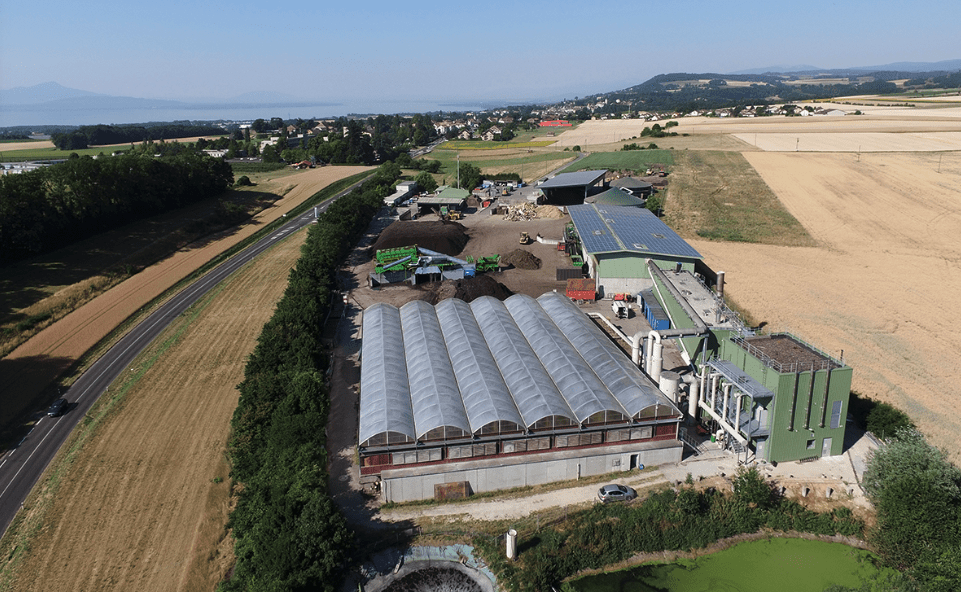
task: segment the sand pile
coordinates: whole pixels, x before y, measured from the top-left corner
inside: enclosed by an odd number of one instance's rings
[[[481,275],[471,278],[465,278],[461,280],[447,280],[425,286],[425,289],[432,293],[425,300],[433,305],[441,301],[450,298],[456,298],[470,302],[482,296],[491,296],[503,301],[514,293],[488,275]]]
[[[397,221],[386,228],[371,248],[369,252],[371,256],[378,250],[416,245],[420,247],[454,256],[460,253],[464,248],[469,238],[463,225],[455,222],[427,221],[419,222]]]
[[[516,249],[506,255],[501,255],[500,259],[500,263],[502,267],[512,266],[519,269],[526,270],[531,270],[540,269],[541,265],[541,260],[528,251],[521,249]]]

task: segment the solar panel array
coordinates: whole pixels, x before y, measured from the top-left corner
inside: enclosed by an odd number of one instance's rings
[[[582,204],[568,207],[572,220],[588,253],[602,253],[624,251],[699,259],[703,258],[700,254],[651,212],[644,208]]]

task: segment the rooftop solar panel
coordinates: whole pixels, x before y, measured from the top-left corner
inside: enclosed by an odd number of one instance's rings
[[[591,253],[601,253],[619,251],[626,251],[701,259],[701,255],[651,212],[641,208],[614,206],[600,206],[596,204],[572,205],[568,209],[578,233],[587,251]]]

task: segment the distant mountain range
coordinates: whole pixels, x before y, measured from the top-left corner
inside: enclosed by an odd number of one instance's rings
[[[106,95],[63,86],[55,82],[48,82],[28,87],[18,87],[0,91],[0,106],[38,111],[71,109],[75,110],[96,109],[145,109],[178,108],[182,109],[220,107],[257,107],[315,105],[333,105],[337,103],[307,102],[301,101],[288,94],[266,91],[255,91],[224,99],[199,99],[188,101],[182,101]]]
[[[770,73],[789,74],[834,73],[842,74],[849,72],[872,72],[889,71],[912,72],[954,71],[961,69],[961,58],[936,62],[898,62],[874,66],[861,66],[837,69],[827,69],[809,65],[781,66],[771,66],[763,68],[756,68],[730,73],[740,75],[745,74],[766,74]]]

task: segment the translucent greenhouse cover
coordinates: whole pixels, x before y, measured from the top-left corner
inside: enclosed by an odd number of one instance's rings
[[[594,414],[609,411],[629,416],[623,408],[569,341],[561,330],[537,301],[527,295],[510,296],[504,303],[541,362],[574,412],[579,422],[584,422]]]
[[[396,433],[414,441],[437,429],[451,430],[455,437],[478,433],[493,422],[508,422],[523,430],[545,420],[578,425],[600,412],[618,413],[626,417],[637,417],[647,408],[677,409],[584,314],[562,294],[549,293],[537,299],[515,294],[505,302],[483,296],[469,304],[452,298],[434,306],[419,300],[398,308],[380,302],[364,312],[361,379],[360,442],[362,446],[378,435]]]
[[[378,434],[392,431],[404,434],[412,440],[416,438],[406,362],[403,346],[403,335],[399,310],[388,304],[378,303],[365,310],[363,317],[363,330],[361,384],[361,399],[359,425],[359,440],[361,445]]]
[[[649,378],[645,376],[607,336],[601,333],[589,318],[585,315],[566,297],[558,293],[550,292],[539,297],[537,301],[554,321],[608,389],[631,416],[637,416],[640,412],[653,406],[666,406],[676,413],[681,413]]]
[[[508,421],[517,425],[518,429],[523,429],[525,424],[514,402],[509,389],[502,376],[473,314],[470,305],[460,299],[447,299],[436,305],[436,312],[446,343],[449,355],[471,427],[475,433],[492,422]]]
[[[403,332],[403,344],[407,362],[407,371],[410,388],[410,400],[412,405],[417,436],[419,439],[435,428],[450,427],[470,433],[471,429],[456,381],[444,338],[434,307],[423,301],[412,301],[399,308]]]
[[[503,302],[488,296],[475,299],[470,306],[491,352],[527,427],[531,427],[539,420],[553,416],[565,417],[574,422],[578,420],[532,349]]]

